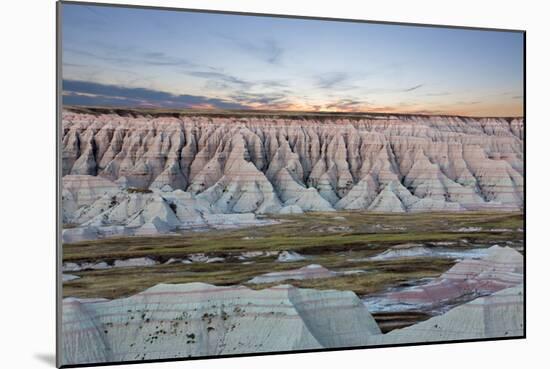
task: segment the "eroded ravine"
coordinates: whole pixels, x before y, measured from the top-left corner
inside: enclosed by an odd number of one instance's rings
[[[523,119],[450,117],[446,116],[376,116],[357,119],[340,119],[244,117],[155,117],[148,115],[89,114],[63,111],[63,175],[74,174],[100,176],[127,187],[182,189],[223,207],[223,212],[276,212],[286,206],[296,205],[303,210],[356,209],[383,211],[467,210],[473,209],[516,210],[523,208]]]

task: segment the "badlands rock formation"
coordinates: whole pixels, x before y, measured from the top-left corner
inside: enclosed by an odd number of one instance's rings
[[[279,282],[290,280],[301,280],[312,279],[331,278],[336,276],[365,273],[361,270],[342,272],[338,272],[332,271],[318,264],[311,264],[301,268],[279,272],[272,272],[257,276],[251,279],[248,283],[257,284]]]
[[[63,301],[62,343],[63,365],[214,355],[392,344],[401,343],[522,336],[524,332],[523,321],[523,286],[509,288],[486,297],[482,297],[453,309],[444,314],[409,327],[382,334],[373,318],[353,292],[300,289],[285,285],[259,291],[254,291],[241,286],[221,287],[198,283],[175,285],[160,284],[134,296],[115,300],[96,299],[80,300],[68,298]]]
[[[480,296],[488,295],[506,288],[514,287],[523,283],[524,271],[523,265],[524,257],[517,251],[509,247],[501,247],[496,245],[489,248],[484,256],[478,259],[466,259],[459,262],[439,277],[423,285],[397,290],[393,290],[381,296],[368,298],[364,301],[371,312],[380,311],[405,310],[409,309],[416,310],[421,309],[430,310],[436,308],[444,308],[455,305],[459,302],[468,301]]]
[[[151,235],[170,232],[179,229],[202,227],[223,228],[251,225],[260,225],[273,224],[272,220],[258,219],[254,213],[224,214],[221,210],[199,196],[180,190],[169,191],[126,188],[99,176],[81,175],[65,175],[63,179],[62,202],[62,215],[64,224],[77,225],[79,227],[70,227],[63,230],[63,242],[73,242],[113,236],[144,235]]]
[[[390,344],[437,341],[492,338],[503,337],[520,337],[524,335],[524,293],[523,284],[515,287],[505,289],[486,297],[481,297],[465,304],[454,308],[443,314],[406,328],[392,331],[384,335],[376,336],[377,344]]]
[[[356,261],[369,260],[377,261],[412,258],[425,257],[436,257],[441,258],[443,257],[455,259],[468,259],[485,257],[489,253],[489,249],[483,248],[476,248],[459,250],[455,250],[443,247],[430,247],[419,244],[409,243],[392,246],[392,247],[387,250],[375,256],[365,259],[351,259]]]
[[[63,317],[62,330],[63,364],[81,364],[98,362],[121,361],[215,355],[367,345],[380,331],[375,321],[353,292],[329,291],[320,291],[283,285],[259,291],[254,291],[241,286],[219,287],[201,283],[190,283],[177,285],[160,284],[131,297],[109,301],[102,299],[89,300],[65,299],[63,303]]]
[[[198,219],[195,213],[299,213],[303,211],[329,211],[337,209],[402,212],[442,210],[451,211],[478,209],[517,210],[523,208],[523,119],[468,118],[441,116],[369,116],[359,119],[330,118],[208,117],[168,117],[133,114],[122,116],[115,114],[90,114],[63,111],[62,176],[89,176],[86,193],[68,196],[79,189],[70,184],[64,193],[71,202],[63,208],[67,213],[91,219],[95,213],[84,216],[73,206],[90,206],[94,196],[113,195],[112,183],[121,188],[160,189],[166,193],[177,190],[175,196],[190,203],[182,210],[192,219]],[[174,216],[157,196],[147,205],[163,212],[163,222],[175,221]],[[116,200],[127,204],[125,210],[119,209],[116,216],[129,215],[137,200],[129,196]],[[163,225],[148,218],[148,225],[144,230],[157,228]],[[107,206],[109,198],[101,197]]]

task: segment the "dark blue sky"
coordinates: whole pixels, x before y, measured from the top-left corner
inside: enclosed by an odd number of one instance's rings
[[[523,110],[523,37],[521,33],[387,25],[260,17],[64,4],[62,17],[64,102],[70,104],[95,105],[268,109],[407,112],[502,116],[521,115]]]

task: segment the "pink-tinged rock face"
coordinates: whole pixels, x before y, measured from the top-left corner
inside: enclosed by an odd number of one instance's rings
[[[456,300],[470,300],[478,296],[491,294],[506,288],[517,286],[523,282],[523,257],[520,253],[509,247],[502,247],[495,245],[488,249],[487,254],[480,259],[468,259],[461,261],[439,277],[423,285],[387,293],[376,301],[378,305],[393,306],[404,306],[420,308],[443,306],[447,304],[451,304]]]
[[[283,207],[295,205],[304,211],[320,211],[361,209],[396,212],[425,211],[455,211],[475,209],[522,210],[524,200],[523,181],[523,119],[512,119],[414,116],[410,117],[366,117],[362,119],[282,119],[242,117],[213,118],[207,117],[124,117],[113,114],[94,115],[64,111],[63,116],[63,174],[100,176],[127,187],[180,189],[201,197],[224,212],[279,212]]]
[[[403,329],[398,329],[384,335],[379,335],[373,340],[380,344],[390,344],[469,339],[481,339],[501,337],[520,337],[524,335],[524,289],[522,284],[511,288],[504,289],[491,295],[478,298],[472,301],[454,308],[441,315]]]

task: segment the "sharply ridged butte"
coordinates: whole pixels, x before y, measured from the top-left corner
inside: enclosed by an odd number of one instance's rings
[[[171,117],[142,114],[90,114],[72,111],[63,111],[63,145],[62,174],[100,176],[124,187],[179,189],[201,198],[223,213],[269,213],[302,211],[329,211],[335,209],[401,212],[438,210],[451,211],[488,209],[499,210],[521,210],[524,202],[523,187],[523,147],[524,124],[522,118],[474,118],[443,116],[368,116],[361,118],[317,117],[313,116],[279,118],[244,116],[187,116]]]

